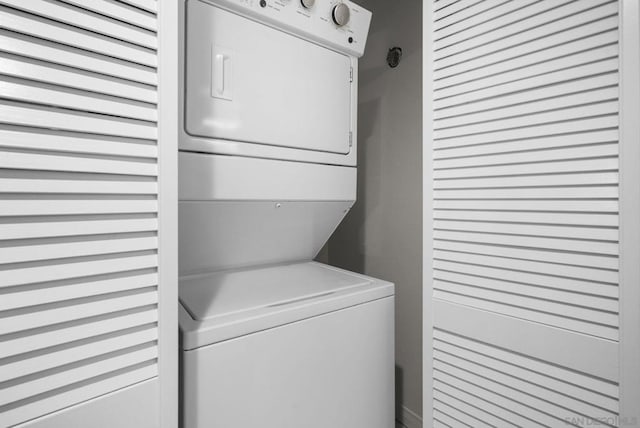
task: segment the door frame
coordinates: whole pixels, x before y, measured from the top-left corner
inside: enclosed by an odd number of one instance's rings
[[[158,341],[159,353],[158,357],[159,383],[159,426],[163,428],[178,427],[178,357],[179,353],[178,336],[178,255],[177,246],[178,197],[177,168],[178,140],[178,76],[179,4],[178,0],[160,0],[158,4],[158,184],[158,267],[159,283],[158,290],[159,300]]]
[[[433,377],[432,341],[433,342],[433,228],[426,226],[431,224],[433,220],[433,172],[432,168],[433,162],[432,140],[433,130],[433,113],[431,100],[433,93],[433,75],[434,63],[432,54],[433,50],[433,32],[430,25],[433,21],[434,0],[425,0],[423,4],[422,34],[423,38],[423,110],[423,148],[422,152],[423,190],[423,257],[422,261],[423,271],[423,361],[423,423],[425,427],[431,426],[433,419],[433,390],[431,386]]]
[[[640,401],[640,168],[640,3],[636,0],[620,0],[619,25],[620,90],[619,155],[619,241],[620,249],[619,260],[620,314],[619,318],[620,330],[620,427],[640,425],[639,405]]]

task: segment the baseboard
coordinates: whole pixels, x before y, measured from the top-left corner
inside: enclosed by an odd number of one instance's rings
[[[400,423],[401,423],[407,428],[423,428],[423,423],[422,418],[412,411],[404,406],[402,406],[401,414],[397,415]]]

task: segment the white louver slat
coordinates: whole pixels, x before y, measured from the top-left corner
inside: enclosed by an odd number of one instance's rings
[[[427,367],[434,385],[428,396],[435,426],[525,426],[529,427],[584,426],[597,420],[616,427],[619,410],[620,274],[619,132],[620,120],[619,2],[615,0],[548,1],[434,0],[428,10],[430,82],[425,103],[429,123],[426,149],[429,168],[426,196],[433,219],[429,224],[429,275],[433,321],[429,334],[434,360]]]
[[[531,418],[537,426],[557,426],[567,420],[580,420],[586,415],[597,415],[602,418],[615,419],[618,411],[617,388],[606,381],[591,378],[589,374],[577,373],[570,367],[559,367],[517,355],[471,339],[436,330],[434,334],[434,382],[435,396],[458,411],[471,410],[473,415],[481,421],[490,422],[495,418],[504,419],[500,425],[510,422],[517,424]],[[440,407],[437,400],[434,408]],[[523,426],[531,426],[530,421]]]
[[[0,426],[13,426],[158,376],[158,227],[157,4],[155,0],[106,1],[0,0]]]

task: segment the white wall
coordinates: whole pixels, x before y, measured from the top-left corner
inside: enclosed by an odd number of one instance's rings
[[[422,411],[421,292],[422,227],[421,120],[421,28],[422,6],[419,0],[360,0],[359,3],[373,12],[373,21],[365,56],[361,59],[359,79],[358,178],[358,201],[350,213],[329,241],[327,253],[323,254],[331,264],[391,281],[396,284],[396,333],[397,399],[402,406],[419,415]],[[403,60],[397,68],[391,69],[386,63],[387,50],[396,45],[403,49]]]

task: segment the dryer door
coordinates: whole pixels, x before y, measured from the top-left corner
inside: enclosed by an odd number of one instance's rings
[[[241,142],[260,146],[283,147],[344,155],[350,152],[352,86],[350,57],[294,36],[266,25],[201,1],[189,1],[187,12],[186,84],[185,123],[186,132],[192,136],[227,141],[233,145]]]

